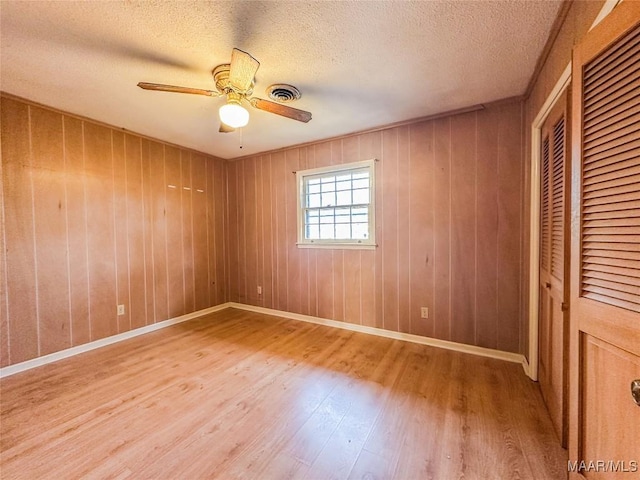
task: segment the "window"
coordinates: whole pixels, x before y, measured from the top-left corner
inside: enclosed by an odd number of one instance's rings
[[[307,170],[296,172],[299,191],[298,200],[298,246],[304,248],[318,247],[323,248],[375,248],[375,236],[374,181],[375,159],[366,161]]]

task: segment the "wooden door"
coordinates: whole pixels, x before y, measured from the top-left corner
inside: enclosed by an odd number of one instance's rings
[[[568,329],[568,256],[569,235],[566,234],[568,205],[567,154],[567,96],[566,91],[558,100],[542,127],[541,134],[542,141],[541,148],[542,170],[541,193],[541,236],[539,346],[539,380],[543,396],[560,442],[566,448],[567,396],[567,371],[565,367],[568,353],[567,335]]]
[[[640,409],[631,395],[632,380],[640,378],[640,2],[625,1],[588,34],[574,51],[572,103],[572,205],[570,359],[569,457],[582,471],[570,473],[571,478],[636,478],[640,473]]]

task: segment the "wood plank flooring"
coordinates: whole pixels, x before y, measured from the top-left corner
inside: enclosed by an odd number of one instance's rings
[[[520,365],[276,317],[229,309],[1,380],[0,478],[5,479],[191,479],[210,478],[233,479],[509,479],[557,479],[566,477],[566,454],[559,446],[537,385],[526,378]]]

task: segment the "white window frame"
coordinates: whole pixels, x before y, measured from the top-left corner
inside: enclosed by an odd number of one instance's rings
[[[376,158],[367,160],[343,164],[304,170],[296,172],[296,180],[298,189],[297,202],[298,225],[297,248],[318,248],[341,249],[376,249],[375,236],[375,190],[376,186],[375,177],[375,168]],[[359,169],[357,168],[369,168],[369,180],[370,184],[369,188],[370,200],[368,209],[369,229],[369,238],[348,240],[342,239],[317,239],[311,240],[305,238],[305,208],[303,207],[305,195],[305,178],[307,177],[338,173],[347,170]]]

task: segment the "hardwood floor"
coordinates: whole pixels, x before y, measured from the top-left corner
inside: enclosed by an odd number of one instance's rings
[[[526,378],[520,365],[276,317],[230,309],[1,380],[0,476],[4,479],[71,479],[75,478],[160,479],[236,478],[249,479],[323,478],[382,479],[557,479],[566,477],[566,453],[560,448],[537,385]]]

